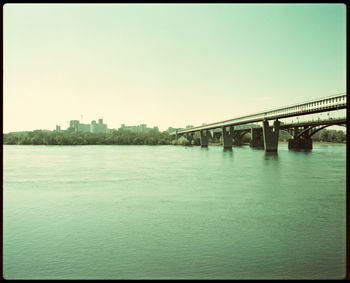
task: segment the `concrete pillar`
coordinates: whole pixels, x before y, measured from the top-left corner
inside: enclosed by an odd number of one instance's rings
[[[293,132],[293,137],[295,138],[299,133],[299,127],[297,126],[295,126]]]
[[[201,130],[200,133],[200,142],[202,147],[208,147],[209,137],[211,137],[211,135],[209,131],[208,130],[204,131],[206,130]]]
[[[263,129],[261,128],[251,128],[251,136],[250,147],[255,148],[264,149],[263,131]]]
[[[313,146],[311,138],[295,138],[297,139],[292,139],[288,140],[288,149],[304,149],[311,150]]]
[[[179,135],[178,136],[178,131],[176,129],[176,136],[175,134],[176,140],[177,141],[178,141]]]
[[[278,120],[274,121],[273,127],[271,127],[269,126],[269,122],[266,120],[264,120],[263,123],[263,131],[264,147],[266,152],[277,152],[278,145],[279,131],[280,122]]]
[[[230,126],[229,129],[229,131],[226,131],[226,127],[222,127],[222,140],[224,148],[231,148],[232,150],[233,136],[233,126]]]
[[[302,149],[311,150],[313,146],[312,140],[309,135],[309,131],[308,127],[304,127],[303,131],[304,130],[306,130],[301,136],[297,136],[295,133],[293,139],[288,140],[288,149]]]

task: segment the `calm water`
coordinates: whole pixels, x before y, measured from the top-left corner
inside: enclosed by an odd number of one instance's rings
[[[341,278],[345,277],[346,211],[346,147],[341,145],[327,146],[316,146],[310,153],[288,151],[287,146],[280,144],[278,155],[267,155],[261,150],[254,150],[248,147],[234,147],[232,151],[223,151],[222,147],[214,146],[208,148],[172,146],[4,146],[3,183],[4,207],[4,249],[3,262],[5,278],[49,278],[86,278],[140,279],[177,278],[275,279],[280,278]]]

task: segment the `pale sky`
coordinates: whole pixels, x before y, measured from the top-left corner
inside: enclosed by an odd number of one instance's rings
[[[67,121],[77,119],[86,123],[102,118],[109,128],[119,128],[120,124],[135,125],[143,123],[150,127],[157,126],[162,130],[172,127],[194,126],[233,118],[273,108],[340,93],[346,92],[346,6],[342,4],[5,4],[4,9],[3,56],[4,60],[3,117],[4,132],[41,129],[53,130],[57,124],[63,129],[67,129]]]

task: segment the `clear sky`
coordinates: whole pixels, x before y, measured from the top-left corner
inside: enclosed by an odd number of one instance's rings
[[[344,92],[346,91],[346,6],[342,4],[5,4],[4,9],[4,57],[3,120],[4,132],[40,129],[54,129],[56,124],[65,129],[69,120],[77,119],[87,123],[102,117],[109,128],[119,128],[120,124],[133,125],[144,123],[151,127],[156,126],[165,131],[168,126],[181,127],[224,120],[268,109]]]

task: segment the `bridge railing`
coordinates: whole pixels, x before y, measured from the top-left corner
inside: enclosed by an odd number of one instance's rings
[[[293,116],[303,114],[308,114],[328,110],[332,110],[346,107],[347,100],[346,98],[346,94],[340,94],[332,96],[314,100],[299,104],[297,104],[286,107],[265,112],[265,118],[269,118],[272,116],[289,116],[292,114]]]
[[[348,118],[345,117],[341,118],[333,118],[318,120],[312,120],[296,122],[286,123],[282,123],[281,121],[280,128],[286,128],[296,126],[302,126],[321,125],[325,125],[329,124],[334,125],[338,125],[345,124],[347,119]]]
[[[342,109],[346,108],[347,102],[346,93],[342,93],[344,94],[339,94],[309,101],[284,107],[263,112],[255,114],[244,116],[233,119],[207,124],[203,126],[194,127],[183,130],[177,132],[181,134],[189,132],[193,132],[202,130],[206,130],[224,127],[228,126],[239,125],[258,122],[265,120],[278,119],[309,114],[335,110]]]

